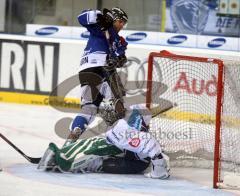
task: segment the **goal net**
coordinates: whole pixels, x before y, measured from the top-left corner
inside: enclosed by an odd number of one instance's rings
[[[223,186],[231,186],[238,189],[240,185],[234,182],[240,183],[240,178],[236,181],[235,177],[239,177],[240,171],[240,71],[240,66],[234,64],[226,66],[221,60],[215,59],[197,57],[177,55],[162,50],[160,53],[151,53],[149,57],[148,66],[148,78],[146,100],[147,107],[151,108],[164,107],[168,108],[171,104],[171,109],[153,118],[150,125],[150,132],[160,143],[165,153],[169,155],[172,166],[209,168],[213,168],[213,186],[216,188]]]

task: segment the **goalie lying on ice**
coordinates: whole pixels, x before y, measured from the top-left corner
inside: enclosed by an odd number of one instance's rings
[[[148,132],[148,127],[149,119],[141,115],[140,110],[135,108],[125,119],[119,119],[114,126],[110,128],[104,136],[98,136],[87,139],[79,139],[73,143],[60,149],[59,150],[55,144],[50,143],[48,148],[40,162],[38,168],[46,170],[55,170],[73,172],[95,172],[116,173],[127,174],[142,173],[149,165],[151,162],[151,171],[146,174],[147,177],[165,179],[169,177],[169,170],[168,157],[162,153],[159,143]]]

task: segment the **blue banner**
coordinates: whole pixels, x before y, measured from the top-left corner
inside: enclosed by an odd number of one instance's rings
[[[240,33],[240,18],[227,17],[223,17],[217,16],[217,0],[167,0],[166,11],[166,32],[176,33],[193,34],[197,34],[221,36],[239,37]]]

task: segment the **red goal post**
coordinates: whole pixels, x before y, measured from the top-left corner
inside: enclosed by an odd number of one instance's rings
[[[146,106],[151,109],[157,105],[163,100],[178,104],[176,107],[153,119],[150,128],[151,133],[158,139],[165,152],[170,154],[170,159],[179,161],[186,162],[184,159],[193,160],[191,167],[198,167],[199,161],[207,160],[199,167],[213,167],[213,187],[216,188],[220,187],[223,180],[222,172],[223,170],[222,166],[223,162],[231,162],[226,155],[224,148],[226,139],[224,131],[226,127],[222,125],[223,102],[228,100],[224,100],[224,64],[222,60],[209,58],[198,57],[179,55],[173,54],[165,50],[160,52],[154,52],[150,53],[148,61],[147,89],[146,98]],[[167,90],[162,93],[159,99],[157,91],[161,90],[158,84],[163,84],[167,86]],[[156,65],[160,68],[155,69]],[[226,141],[230,143],[231,141]]]

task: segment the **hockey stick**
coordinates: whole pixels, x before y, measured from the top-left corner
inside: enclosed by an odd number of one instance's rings
[[[152,118],[153,118],[163,113],[168,111],[177,106],[177,104],[175,103],[171,103],[170,105],[162,109],[159,109],[159,107],[151,108],[150,110],[152,114]]]
[[[123,97],[125,94],[125,90],[120,78],[117,72],[115,65],[109,65],[105,68],[110,71],[111,69],[111,77],[109,74],[109,79],[111,83],[111,89],[113,94],[115,98],[118,98],[123,99]],[[113,48],[110,42],[110,35],[108,30],[104,31],[105,38],[106,38],[109,50],[110,51],[109,58],[112,58],[114,56],[113,53]]]
[[[11,146],[20,154],[31,163],[36,164],[38,164],[40,162],[41,158],[42,157],[36,158],[28,156],[21,150],[9,140],[3,135],[0,132],[0,137]],[[171,104],[171,105],[153,114],[152,113],[152,118],[153,118],[171,109],[177,105],[175,104]],[[89,138],[91,136],[85,136],[85,138]]]
[[[169,106],[169,107],[162,110],[156,113],[152,114],[152,118],[153,118],[171,109],[175,106],[173,105],[171,106]]]
[[[34,164],[38,164],[41,158],[36,158],[30,157],[28,156],[15,145],[3,135],[0,133],[0,137],[11,146],[20,154],[26,159],[30,162]]]

